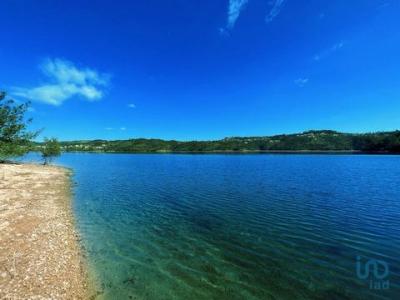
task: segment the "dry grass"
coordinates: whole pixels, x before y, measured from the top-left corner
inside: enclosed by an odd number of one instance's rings
[[[87,299],[87,278],[74,226],[74,222],[71,210],[70,184],[69,171],[60,167],[25,164],[20,165],[0,164],[0,299]]]

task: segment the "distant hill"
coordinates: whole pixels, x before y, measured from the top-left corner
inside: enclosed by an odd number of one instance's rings
[[[63,151],[113,152],[133,153],[144,152],[241,152],[286,151],[352,151],[369,152],[400,153],[400,131],[370,133],[360,134],[342,133],[330,130],[313,130],[295,134],[285,134],[272,136],[238,137],[231,137],[213,141],[182,141],[140,138],[136,139],[106,141],[108,140],[75,141],[61,142]],[[36,146],[40,147],[40,143]]]

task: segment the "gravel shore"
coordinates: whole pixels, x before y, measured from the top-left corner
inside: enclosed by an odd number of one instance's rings
[[[77,234],[74,227],[74,221],[71,209],[70,178],[70,171],[60,167],[29,164],[0,164],[0,299],[88,299],[88,283],[85,264],[82,257]]]

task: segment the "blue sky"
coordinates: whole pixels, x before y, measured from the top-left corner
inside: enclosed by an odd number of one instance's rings
[[[62,140],[85,139],[121,139],[141,137],[185,140],[200,139],[217,139],[229,136],[248,136],[295,132],[313,129],[331,129],[349,132],[359,132],[400,129],[400,2],[395,0],[343,0],[331,1],[309,0],[238,0],[100,1],[2,0],[0,4],[0,89],[4,89],[18,101],[32,100],[33,128],[44,128],[42,136],[56,137]]]

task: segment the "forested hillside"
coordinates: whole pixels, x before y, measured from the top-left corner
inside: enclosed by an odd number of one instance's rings
[[[210,141],[182,141],[154,139],[137,139],[106,141],[107,140],[77,141],[61,142],[62,151],[85,151],[108,152],[124,152],[128,153],[143,152],[219,152],[230,151],[234,152],[259,151],[351,151],[400,153],[400,131],[357,134],[342,133],[329,130],[320,130],[318,131],[308,131],[303,133],[260,137],[231,137],[220,140]],[[39,143],[37,147],[42,147]]]

